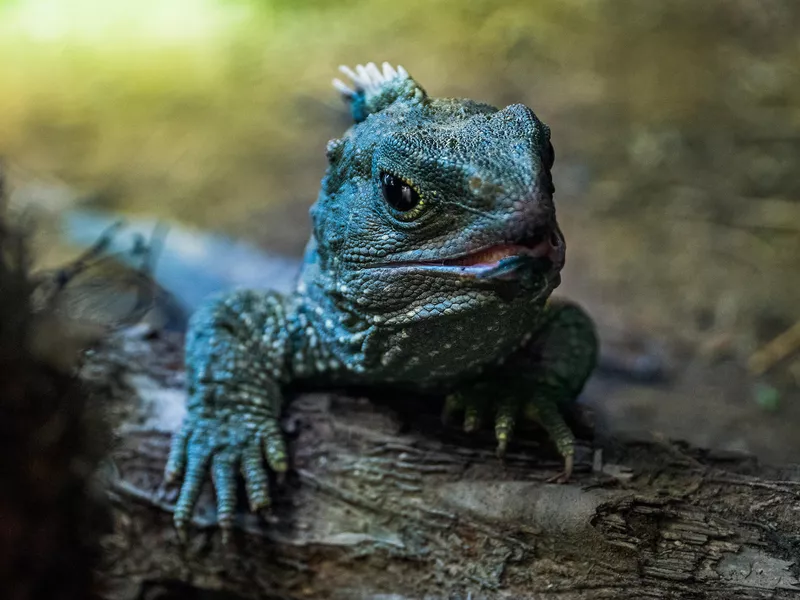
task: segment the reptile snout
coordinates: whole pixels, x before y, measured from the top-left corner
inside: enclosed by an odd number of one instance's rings
[[[553,224],[550,228],[547,238],[547,243],[548,249],[547,256],[553,264],[554,268],[558,270],[562,269],[565,263],[566,251],[566,246],[564,237],[557,224]]]
[[[554,219],[552,222],[535,228],[532,233],[521,240],[518,244],[529,249],[531,256],[538,258],[545,258],[549,260],[551,264],[552,270],[561,270],[565,262],[566,246],[563,234]]]

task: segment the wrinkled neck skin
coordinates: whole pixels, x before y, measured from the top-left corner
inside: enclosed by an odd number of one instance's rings
[[[321,350],[327,355],[331,355],[343,365],[331,378],[354,384],[395,383],[424,387],[465,379],[476,375],[486,368],[499,364],[503,358],[527,342],[543,321],[543,306],[560,280],[556,278],[537,290],[511,288],[505,293],[475,295],[467,288],[465,293],[459,291],[459,281],[418,281],[421,292],[403,300],[401,290],[409,288],[408,273],[388,273],[378,280],[370,268],[348,269],[334,263],[321,267],[317,246],[313,237],[308,246],[293,303],[296,311],[313,330]]]

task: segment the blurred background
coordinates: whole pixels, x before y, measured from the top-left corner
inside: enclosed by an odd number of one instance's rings
[[[387,60],[404,66],[432,95],[470,97],[498,105],[525,102],[553,129],[557,209],[570,248],[562,293],[577,299],[596,317],[607,350],[605,374],[594,379],[586,394],[614,431],[683,438],[716,449],[754,452],[770,461],[800,461],[800,38],[800,4],[794,0],[673,0],[649,3],[639,0],[373,1],[351,0],[0,0],[0,154],[5,158],[14,206],[38,212],[42,223],[38,252],[43,265],[59,263],[97,236],[86,217],[122,214],[147,222],[162,218],[194,259],[226,268],[250,266],[244,278],[264,279],[261,261],[280,261],[282,283],[309,234],[308,212],[325,168],[325,143],[350,125],[347,110],[330,85],[339,65]],[[230,252],[207,252],[207,245],[224,243]],[[203,285],[190,275],[179,286]]]

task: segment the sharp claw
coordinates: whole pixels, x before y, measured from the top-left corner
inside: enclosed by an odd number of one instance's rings
[[[265,482],[263,487],[256,488],[252,483],[247,483],[248,489],[247,493],[249,506],[251,512],[256,512],[270,505],[270,495]]]
[[[496,454],[498,458],[504,458],[507,449],[507,445],[508,441],[504,434],[503,437],[498,437],[498,442],[496,450]]]
[[[497,457],[502,458],[505,454],[508,443],[511,437],[515,422],[514,420],[515,408],[513,404],[506,402],[501,405],[498,411],[495,423],[495,433],[498,444],[497,447]]]
[[[186,544],[188,540],[188,530],[186,521],[175,519],[175,527],[179,543],[182,544]]]
[[[263,439],[263,445],[268,464],[273,471],[277,473],[282,473],[287,471],[288,467],[285,445],[282,435],[276,425],[275,429],[265,433]]]
[[[565,458],[564,466],[564,470],[560,473],[546,480],[547,483],[553,483],[564,484],[570,481],[574,466],[574,456],[568,454]]]
[[[251,512],[255,513],[260,512],[265,510],[269,511],[271,505],[271,501],[268,494],[267,494],[262,497],[251,499],[249,504]]]
[[[238,458],[231,454],[218,453],[213,459],[211,471],[217,498],[217,512],[218,520],[222,529],[230,529],[233,524],[236,501],[236,481],[235,476],[236,470],[235,466]]]
[[[173,484],[177,481],[178,477],[178,473],[175,471],[165,471],[162,484],[163,486],[167,486]]]
[[[465,416],[464,425],[464,431],[468,433],[472,433],[478,429],[480,425],[480,421],[479,417],[477,413],[474,409],[468,409]]]
[[[284,457],[278,460],[272,460],[269,465],[276,474],[276,476],[280,477],[284,476],[288,469],[288,463]]]
[[[562,483],[566,483],[571,477],[573,472],[574,464],[574,455],[569,455],[565,457],[565,466],[563,474],[563,479]]]

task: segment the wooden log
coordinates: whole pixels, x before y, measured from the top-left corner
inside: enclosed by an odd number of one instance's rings
[[[109,599],[157,598],[168,590],[194,598],[329,598],[336,599],[505,598],[524,599],[677,598],[744,599],[800,597],[800,468],[764,466],[751,457],[705,451],[670,441],[603,440],[598,451],[581,445],[574,480],[564,485],[545,483],[561,466],[542,435],[525,429],[503,463],[495,457],[490,433],[471,437],[441,425],[435,412],[413,404],[413,398],[395,405],[333,393],[300,396],[290,403],[283,422],[290,442],[293,469],[285,482],[274,484],[274,509],[268,516],[240,512],[235,539],[225,547],[217,530],[210,485],[201,499],[187,544],[180,544],[170,521],[176,490],[162,488],[162,474],[170,437],[184,415],[181,338],[130,333],[114,339],[92,355],[82,371],[96,398],[108,406],[118,438],[102,480],[112,505],[113,529],[103,540],[103,565],[99,572]],[[189,589],[214,590],[221,595],[187,595]]]

